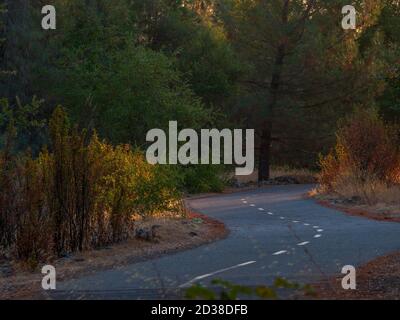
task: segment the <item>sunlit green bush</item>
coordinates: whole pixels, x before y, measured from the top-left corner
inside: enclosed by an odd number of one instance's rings
[[[222,192],[227,183],[227,172],[228,168],[223,165],[197,165],[193,166],[183,167],[180,170],[182,175],[181,179],[181,183],[182,189],[189,193],[216,192]]]
[[[96,134],[90,134],[71,127],[63,109],[57,107],[50,122],[50,145],[35,158],[27,154],[22,157],[11,156],[6,149],[0,154],[0,187],[2,191],[0,199],[0,226],[2,234],[1,245],[14,249],[17,258],[33,263],[54,256],[61,256],[69,252],[88,249],[123,240],[129,238],[133,230],[135,217],[143,217],[165,213],[182,214],[182,206],[176,184],[176,180],[169,167],[149,165],[141,151],[131,149],[128,145],[113,146],[99,139]]]

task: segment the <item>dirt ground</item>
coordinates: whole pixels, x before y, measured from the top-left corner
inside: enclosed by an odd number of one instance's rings
[[[321,299],[360,300],[400,300],[400,252],[396,252],[389,255],[377,258],[357,269],[356,274],[356,280],[357,286],[355,290],[344,290],[341,285],[342,277],[334,278],[329,279],[325,282],[313,285],[316,292],[316,298]]]
[[[220,222],[196,213],[190,213],[187,219],[156,219],[140,222],[139,228],[144,228],[158,225],[156,238],[151,241],[132,239],[126,242],[95,250],[74,254],[67,258],[62,258],[50,263],[56,267],[58,281],[73,278],[79,275],[90,274],[100,270],[104,270],[156,257],[168,253],[191,248],[223,238],[229,233],[224,225]],[[33,272],[27,271],[18,264],[7,261],[0,262],[0,268],[7,269],[6,274],[0,274],[0,299],[29,299],[40,297],[42,275],[39,268]]]

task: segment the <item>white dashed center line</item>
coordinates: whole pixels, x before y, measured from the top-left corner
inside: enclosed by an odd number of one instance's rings
[[[303,246],[309,244],[307,243],[311,243],[309,241],[305,241],[297,244],[299,246]]]
[[[257,261],[249,261],[243,263],[226,268],[218,270],[214,272],[198,276],[187,282],[179,286],[181,288],[189,287],[195,282],[202,279],[221,273],[227,271],[241,267],[243,267],[254,263]]]
[[[207,274],[199,276],[184,284],[179,287],[186,287],[190,286],[193,282],[206,278],[225,271],[244,266],[250,264],[255,263],[255,261],[250,261],[235,266],[219,270],[212,273]],[[320,233],[324,231],[325,230],[316,225],[313,225],[312,227],[314,230],[315,228],[318,233],[313,236],[313,238],[319,238],[323,235]],[[284,254],[288,252],[287,250],[279,250],[281,251],[273,252],[275,253],[271,254],[275,256]],[[310,243],[310,241],[306,241],[298,243],[297,242],[297,246],[304,246]],[[247,204],[249,202],[244,198],[241,199],[241,200],[243,204]],[[301,221],[296,220],[292,220],[292,223],[301,223]],[[260,211],[265,211],[265,209],[261,207],[256,208]],[[287,219],[283,216],[278,217],[282,220],[283,220]],[[269,215],[274,215],[274,213],[270,212],[265,212]],[[256,205],[254,204],[249,204],[250,207],[256,207]],[[310,226],[310,224],[308,223],[303,223],[304,226]]]
[[[280,250],[282,251],[278,251],[274,253],[272,254],[274,255],[279,255],[283,254],[287,252],[287,250]]]

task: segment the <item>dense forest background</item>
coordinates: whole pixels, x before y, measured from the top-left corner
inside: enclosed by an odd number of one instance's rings
[[[72,123],[89,130],[96,130],[99,136],[114,144],[127,143],[144,150],[146,132],[153,128],[167,128],[168,120],[177,120],[180,127],[203,128],[255,128],[260,181],[269,179],[269,165],[315,168],[320,153],[327,153],[334,143],[337,121],[357,107],[374,108],[388,121],[397,122],[400,115],[400,82],[399,65],[400,5],[398,0],[362,0],[352,1],[358,12],[356,30],[343,30],[341,9],[349,1],[335,0],[298,1],[294,0],[255,1],[247,0],[121,0],[115,1],[99,0],[69,1],[13,0],[4,2],[1,13],[0,86],[0,144],[5,145],[7,128],[12,124],[16,132],[14,151],[30,150],[36,155],[49,141],[48,126],[51,115],[57,105],[62,105]],[[211,166],[184,167],[180,177],[183,188],[195,191],[219,188],[220,168]],[[41,27],[41,7],[51,3],[57,8],[57,30],[44,31]]]

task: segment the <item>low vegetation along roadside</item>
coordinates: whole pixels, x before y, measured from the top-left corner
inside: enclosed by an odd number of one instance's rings
[[[394,125],[387,125],[374,109],[364,110],[360,109],[342,121],[338,130],[336,146],[326,157],[320,159],[321,169],[319,176],[319,186],[310,194],[320,200],[321,204],[338,209],[352,215],[361,216],[372,219],[400,222],[400,167],[399,128]],[[342,276],[334,277],[313,286],[319,299],[399,299],[399,276],[400,252],[395,252],[389,255],[377,258],[357,268],[357,290],[343,291],[341,286]]]
[[[57,108],[50,122],[50,150],[45,149],[34,159],[28,152],[21,156],[12,156],[12,140],[13,130],[9,129],[8,142],[0,157],[1,166],[0,187],[2,191],[0,197],[0,236],[0,245],[15,258],[34,268],[39,262],[48,261],[55,257],[61,257],[73,252],[95,248],[128,239],[135,227],[135,220],[161,213],[176,216],[185,215],[179,193],[174,186],[166,167],[149,165],[142,154],[126,145],[112,146],[99,140],[96,135],[85,131],[81,132],[69,126],[67,117],[61,108]]]
[[[319,186],[311,194],[315,196],[325,204],[342,208],[350,213],[382,220],[391,220],[400,221],[400,167],[399,130],[397,126],[386,124],[374,109],[364,110],[360,109],[342,121],[338,130],[336,146],[328,155],[320,159],[321,171],[319,175]]]
[[[52,117],[49,126],[50,145],[34,157],[28,152],[16,155],[13,151],[14,128],[10,126],[5,147],[0,153],[0,261],[2,265],[2,274],[9,269],[9,262],[14,261],[24,269],[35,270],[40,263],[52,262],[78,252],[101,248],[134,238],[145,240],[152,240],[153,231],[162,234],[155,225],[146,229],[140,229],[140,225],[149,220],[161,224],[160,219],[169,219],[168,226],[186,224],[186,230],[180,230],[195,237],[197,233],[191,226],[189,216],[182,200],[173,169],[167,166],[155,166],[148,164],[141,151],[134,150],[128,145],[113,146],[99,139],[95,133],[79,130],[70,126],[68,119],[62,108],[57,108]],[[170,238],[171,245],[177,248],[182,245]],[[188,241],[190,243],[206,241],[200,237],[198,241]],[[4,268],[5,260],[8,264]]]
[[[174,170],[167,166],[155,166],[148,164],[142,153],[126,145],[113,146],[99,139],[96,134],[72,128],[62,108],[57,108],[52,117],[49,126],[50,145],[34,157],[28,152],[16,156],[13,152],[13,128],[9,127],[6,146],[0,155],[0,297],[13,298],[37,295],[40,290],[41,273],[40,266],[47,263],[56,266],[59,280],[152,257],[164,253],[196,246],[223,237],[227,232],[223,224],[208,218],[190,212],[184,204]]]

